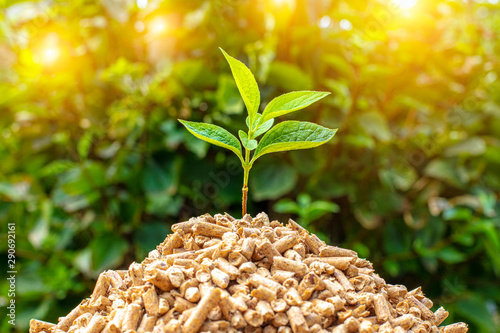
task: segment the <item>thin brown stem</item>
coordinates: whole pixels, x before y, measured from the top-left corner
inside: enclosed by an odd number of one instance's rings
[[[247,207],[247,198],[248,188],[247,186],[242,188],[242,195],[243,193],[242,200],[242,217],[246,215]]]

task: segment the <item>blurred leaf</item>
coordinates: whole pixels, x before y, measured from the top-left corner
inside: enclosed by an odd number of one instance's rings
[[[292,201],[291,199],[285,198],[280,200],[273,206],[274,210],[278,213],[293,213],[297,214],[300,210],[299,207],[296,202]]]
[[[458,174],[456,168],[454,161],[448,161],[440,159],[434,159],[425,167],[424,172],[426,175],[437,179],[442,180],[453,186],[460,188],[464,185]]]
[[[454,248],[450,246],[448,246],[442,250],[438,252],[437,251],[437,256],[442,260],[447,263],[452,263],[450,264],[458,263],[462,262],[466,260],[466,256],[462,253],[458,251]]]
[[[297,178],[297,173],[292,167],[285,163],[277,160],[270,162],[269,159],[267,163],[264,162],[256,165],[251,171],[252,176],[250,178],[250,192],[254,200],[258,201],[265,200],[276,199],[292,190],[296,184]]]
[[[244,104],[233,78],[228,75],[221,75],[219,78],[218,88],[216,93],[217,103],[220,109],[224,112],[228,114],[241,114],[243,111]]]
[[[202,60],[190,59],[175,64],[173,71],[176,78],[180,80],[183,84],[187,86],[195,89],[199,89],[204,87],[208,85],[212,85],[214,80],[213,74],[209,71],[205,63]]]
[[[285,91],[312,90],[314,85],[311,77],[300,68],[296,65],[289,63],[274,61],[276,62],[271,63],[268,76],[268,84],[273,85],[280,87]]]
[[[381,217],[367,211],[364,209],[358,208],[354,210],[354,215],[359,223],[366,229],[371,230],[379,226],[381,222]]]
[[[72,212],[87,207],[97,201],[101,196],[100,188],[105,185],[105,169],[98,163],[89,161],[80,166],[71,169],[64,173],[58,180],[54,191],[52,194],[52,199],[56,205],[61,207],[67,211]]]
[[[494,328],[496,325],[490,312],[483,300],[476,296],[470,296],[462,300],[458,300],[456,304],[457,311],[471,322],[475,323],[487,332],[493,333],[495,330]]]
[[[173,173],[173,161],[170,161],[168,166],[161,166],[158,162],[151,158],[146,161],[146,163],[142,178],[142,186],[146,193],[155,192],[167,192],[173,188],[174,184]]]
[[[456,144],[450,147],[445,150],[445,156],[475,156],[483,154],[486,150],[486,145],[484,139],[477,137],[473,137],[466,140]]]
[[[377,112],[369,112],[361,114],[358,118],[359,124],[363,130],[370,134],[377,139],[382,142],[386,142],[390,141],[392,136],[387,123],[385,119]]]
[[[78,143],[77,148],[78,153],[81,159],[83,160],[87,159],[95,132],[91,130],[89,130],[84,133]]]
[[[75,163],[68,160],[57,160],[49,163],[45,166],[42,168],[41,173],[42,176],[53,176],[61,174],[75,167],[76,165]]]
[[[53,207],[51,202],[48,200],[42,204],[42,210],[41,215],[37,221],[35,225],[30,231],[28,237],[30,241],[34,248],[39,249],[48,235],[50,227],[50,222],[52,219],[53,211]]]
[[[128,249],[129,246],[127,242],[119,236],[112,233],[103,234],[91,241],[89,245],[92,252],[92,257],[91,268],[94,273],[93,276],[97,276],[101,272],[106,269],[112,269],[117,267],[122,262],[124,255]]]
[[[149,252],[155,249],[158,244],[161,244],[170,232],[167,226],[164,222],[151,222],[153,223],[142,224],[137,230],[134,236],[134,241],[136,245],[136,260],[140,261],[147,256]]]

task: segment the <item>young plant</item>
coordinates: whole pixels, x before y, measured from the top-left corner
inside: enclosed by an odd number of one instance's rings
[[[221,49],[230,66],[234,78],[247,110],[248,114],[246,121],[248,131],[239,130],[238,134],[241,141],[241,145],[236,137],[226,130],[216,125],[189,121],[179,120],[192,134],[198,138],[213,144],[230,150],[236,154],[241,161],[244,172],[244,176],[242,192],[242,215],[246,215],[249,172],[257,159],[266,154],[276,152],[312,148],[328,142],[335,134],[338,129],[329,129],[313,123],[296,121],[284,121],[273,127],[274,118],[302,109],[327,96],[330,92],[304,91],[290,92],[274,98],[265,108],[262,113],[259,113],[260,99],[260,93],[255,78],[249,69],[241,62],[229,55]],[[265,135],[258,142],[257,138],[263,134]],[[243,144],[244,154],[241,148]]]

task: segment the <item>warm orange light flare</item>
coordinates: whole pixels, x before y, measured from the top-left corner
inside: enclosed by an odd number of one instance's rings
[[[148,26],[148,30],[151,34],[158,35],[162,34],[168,30],[168,24],[165,18],[163,17],[156,17],[149,22]]]
[[[44,48],[41,53],[40,58],[41,63],[45,64],[46,65],[51,65],[55,63],[59,58],[61,53],[59,48],[55,46],[49,46],[45,48]]]

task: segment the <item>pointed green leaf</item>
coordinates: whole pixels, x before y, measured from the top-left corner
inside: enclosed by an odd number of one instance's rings
[[[233,76],[236,82],[238,88],[245,104],[249,115],[249,121],[252,125],[258,111],[259,106],[260,102],[260,93],[255,79],[249,68],[246,67],[243,63],[227,54],[221,47],[220,49],[229,63]]]
[[[277,125],[264,135],[259,144],[252,159],[252,163],[261,156],[268,153],[293,150],[312,148],[323,144],[329,141],[335,134],[338,129],[329,129],[313,123],[294,121],[285,121]]]
[[[330,94],[329,92],[305,91],[298,91],[281,95],[273,99],[266,107],[264,111],[260,120],[261,123],[268,121],[270,119],[302,109],[321,99]]]
[[[253,140],[248,140],[248,136],[247,135],[244,131],[240,130],[238,133],[241,141],[246,149],[253,150],[257,147],[257,141],[252,139]]]
[[[218,126],[212,124],[208,124],[196,122],[192,122],[178,119],[187,129],[190,132],[196,137],[203,140],[218,146],[228,149],[232,151],[243,161],[241,146],[237,138],[226,130]]]
[[[254,135],[254,137],[257,137],[266,132],[271,128],[274,123],[274,119],[271,119],[267,121],[259,126],[256,131]]]

